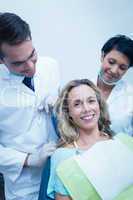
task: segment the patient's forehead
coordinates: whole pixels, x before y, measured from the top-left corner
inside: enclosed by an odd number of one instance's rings
[[[75,88],[72,88],[68,95],[68,100],[69,102],[77,100],[77,99],[82,100],[90,97],[94,97],[95,99],[96,95],[95,92],[90,86],[83,84],[82,85],[74,87]]]

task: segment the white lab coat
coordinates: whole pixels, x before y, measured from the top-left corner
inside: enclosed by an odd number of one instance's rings
[[[4,65],[0,65],[0,170],[4,175],[5,182],[5,186],[6,200],[38,200],[38,193],[40,184],[41,170],[40,168],[23,168],[24,163],[27,153],[33,153],[38,149],[45,143],[56,138],[55,133],[50,124],[47,120],[48,116],[42,109],[44,106],[44,99],[48,97],[57,95],[59,84],[59,75],[58,66],[55,60],[50,58],[39,58],[36,65],[36,73],[34,77],[34,82],[35,92],[34,92],[22,83],[24,77],[11,74]],[[49,131],[49,125],[52,128]]]
[[[120,132],[126,134],[133,136],[133,82],[129,76],[131,77],[131,74],[133,74],[133,70],[131,67],[127,72],[122,78],[116,85],[112,90],[107,100],[107,103],[111,121],[111,127],[112,129],[116,134]],[[95,84],[97,83],[97,80],[98,74],[97,72],[94,78],[92,79]]]

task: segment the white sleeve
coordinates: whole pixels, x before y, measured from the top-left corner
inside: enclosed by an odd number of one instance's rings
[[[126,84],[128,85],[127,90],[127,95],[126,93],[127,97],[127,107],[125,109],[125,115],[127,112],[127,117],[124,122],[126,124],[127,122],[128,126],[126,131],[128,135],[129,133],[129,135],[133,136],[133,83],[131,84]]]
[[[49,75],[48,73],[49,79],[49,85],[48,83],[49,87],[49,92],[51,96],[57,96],[59,91],[60,83],[60,73],[59,66],[57,61],[51,58],[50,60]]]
[[[41,76],[41,78],[43,81],[44,88],[45,92],[45,96],[46,98],[49,97],[53,99],[53,100],[57,98],[60,86],[60,71],[58,63],[55,59],[48,57],[41,57],[39,60],[38,66],[38,70]]]
[[[1,144],[0,147],[0,172],[6,175],[10,179],[13,181],[14,181],[19,177],[24,165],[25,160],[27,155],[26,153],[20,152],[11,148],[3,147]]]

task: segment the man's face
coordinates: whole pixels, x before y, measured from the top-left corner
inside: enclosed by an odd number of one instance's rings
[[[14,45],[10,45],[6,43],[3,43],[1,46],[1,50],[4,56],[4,57],[1,61],[1,63],[5,64],[9,71],[17,75],[29,77],[32,77],[35,73],[36,69],[37,55],[35,49],[32,44],[32,40],[27,40],[19,44]]]

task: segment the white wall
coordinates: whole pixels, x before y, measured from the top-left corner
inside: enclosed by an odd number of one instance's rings
[[[9,11],[18,14],[26,20],[30,24],[32,32],[34,43],[40,55],[49,56],[56,58],[59,62],[61,71],[62,85],[71,79],[83,77],[87,77],[92,76],[95,71],[100,65],[100,50],[105,41],[112,36],[118,34],[126,34],[129,36],[133,35],[133,27],[132,23],[133,17],[133,1],[129,0],[109,0],[111,1],[103,0],[21,0],[23,1],[15,0],[5,0],[1,2],[0,8],[1,12]]]

